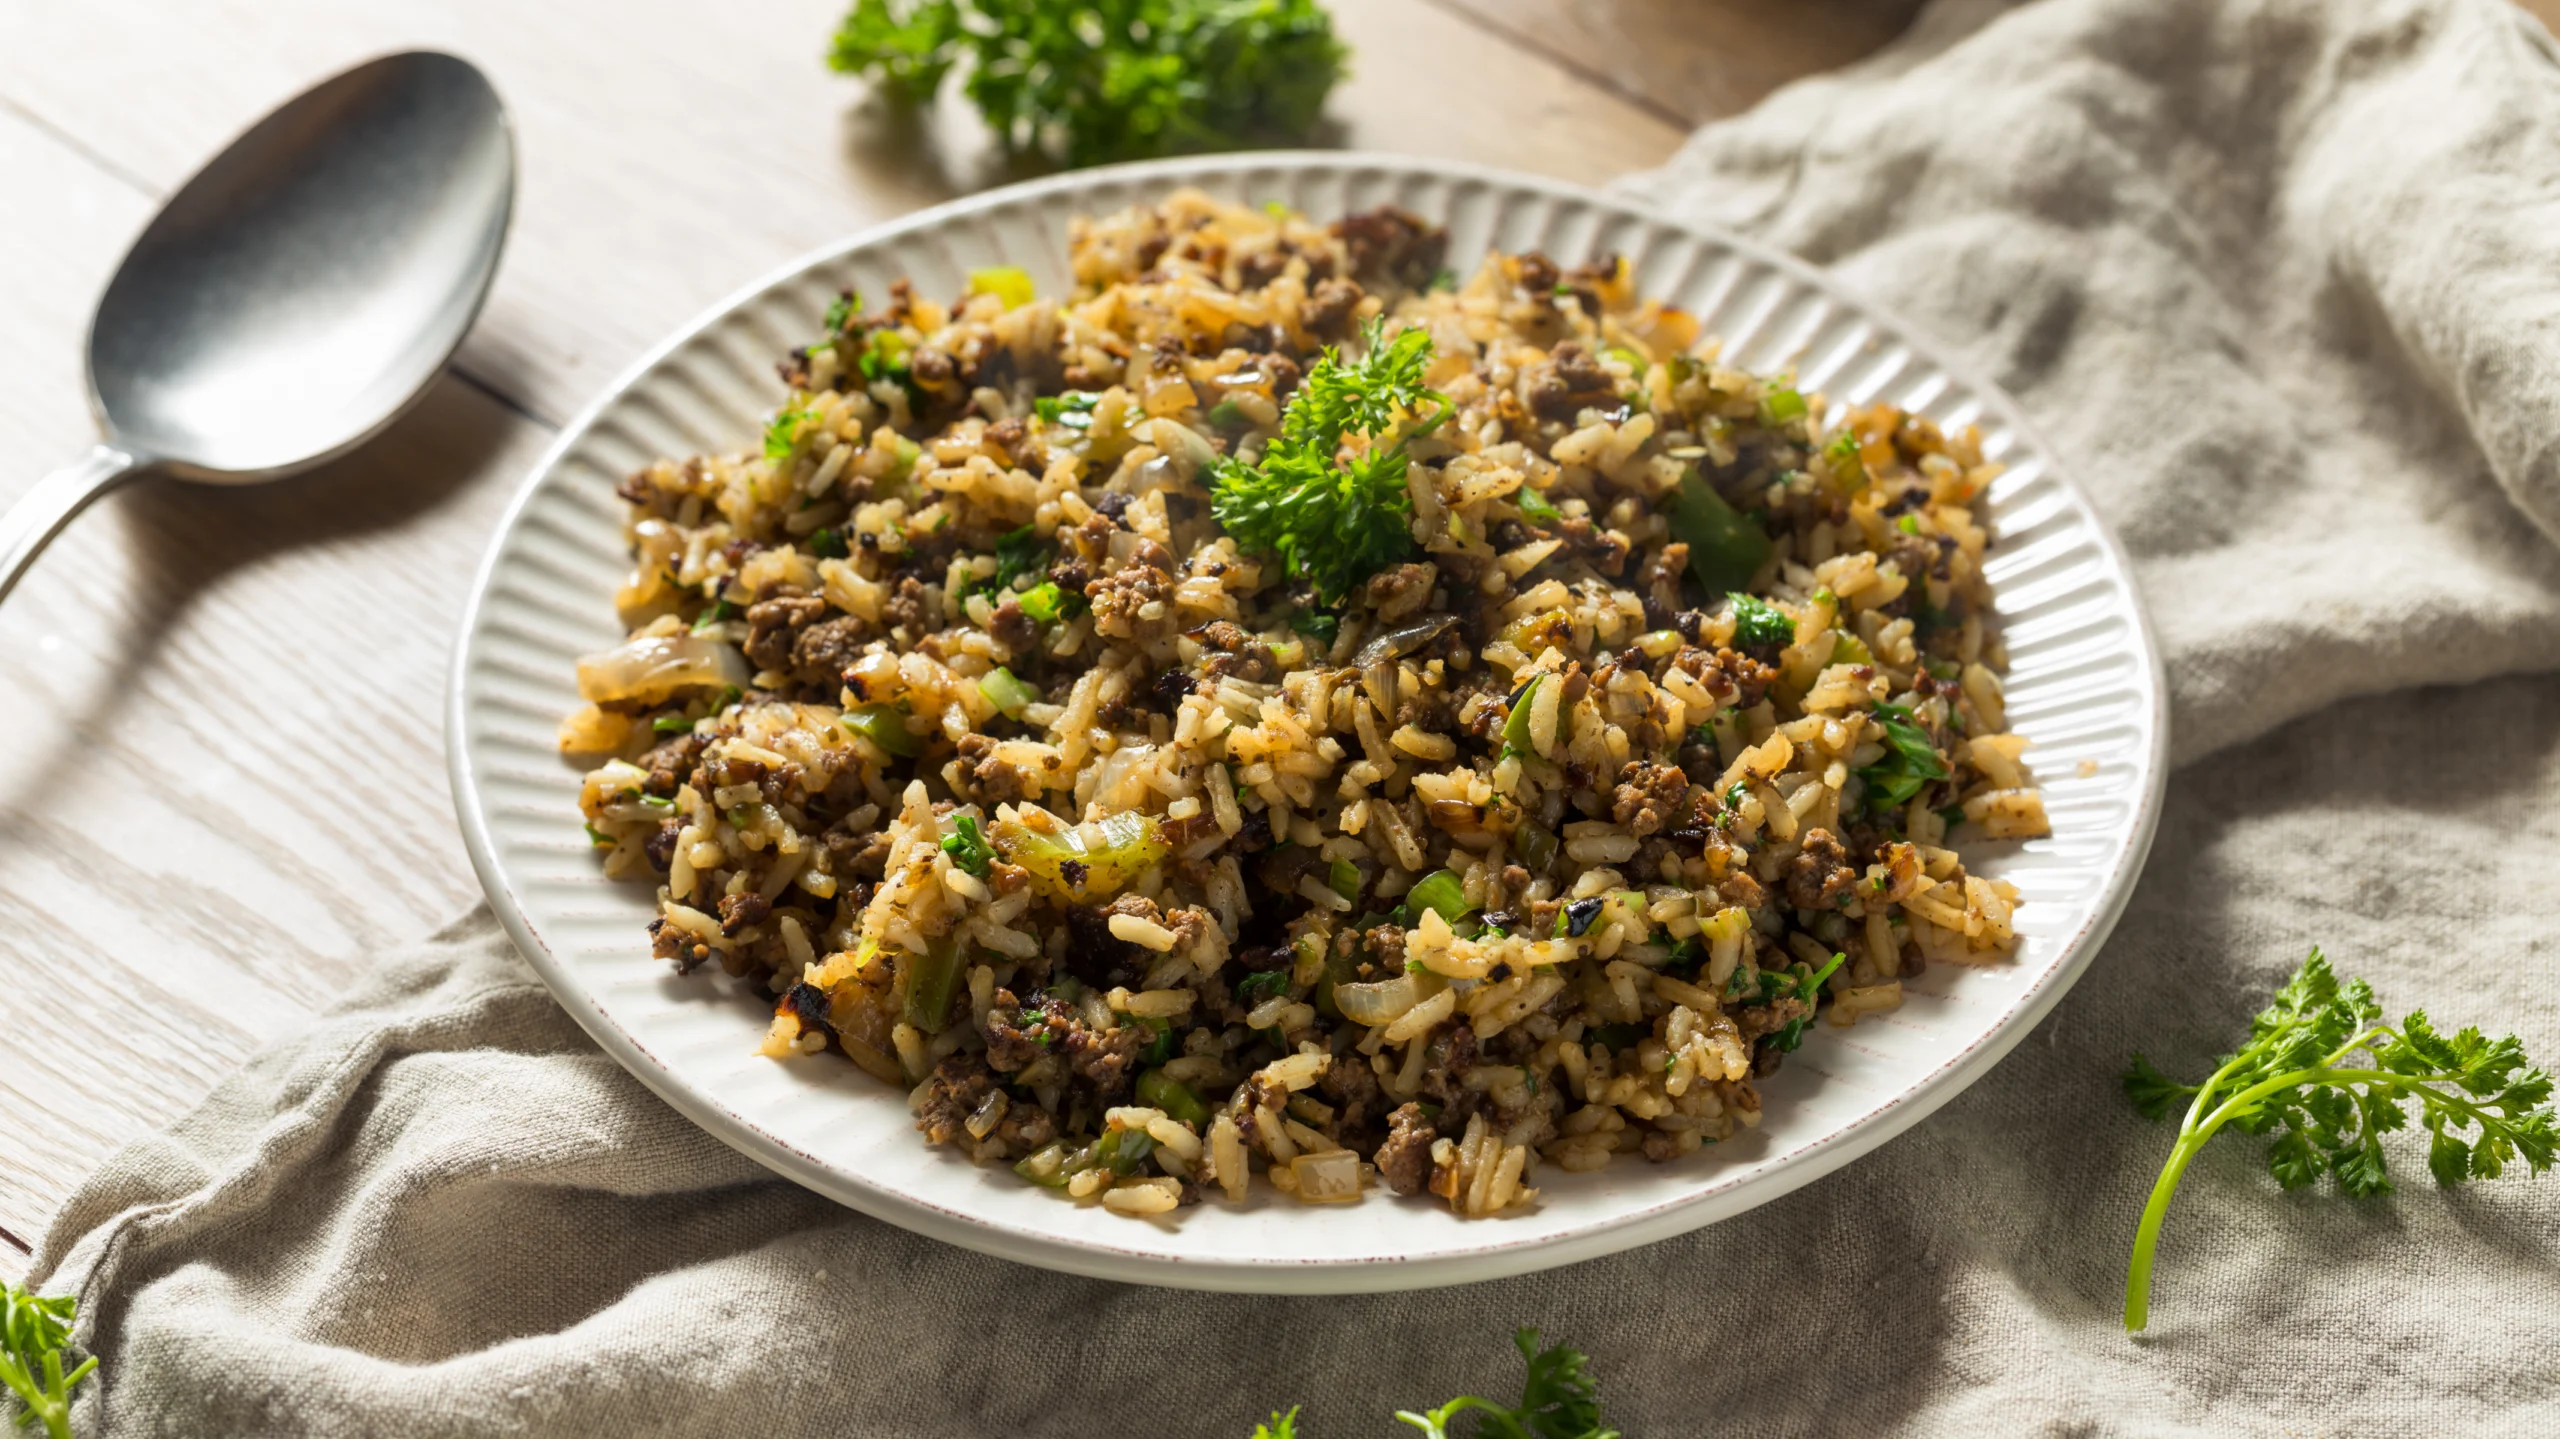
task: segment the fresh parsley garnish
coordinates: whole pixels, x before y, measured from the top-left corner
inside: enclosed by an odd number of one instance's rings
[[[1450,412],[1448,401],[1423,383],[1434,349],[1427,333],[1415,327],[1386,338],[1381,321],[1372,320],[1364,332],[1366,353],[1359,362],[1345,365],[1329,347],[1310,369],[1282,416],[1281,430],[1251,465],[1232,456],[1216,456],[1204,470],[1217,522],[1246,549],[1276,555],[1290,577],[1307,581],[1327,605],[1336,602],[1354,585],[1413,554],[1407,444],[1435,428]],[[1347,460],[1338,458],[1349,439],[1360,439]]]
[[[1948,778],[1950,773],[1925,730],[1917,725],[1910,710],[1899,705],[1877,704],[1873,713],[1883,729],[1887,753],[1876,765],[1855,771],[1866,785],[1870,809],[1894,809],[1906,804],[1929,782]]]
[[[1266,1423],[1257,1424],[1250,1439],[1297,1439],[1295,1420],[1300,1411],[1300,1406],[1293,1406],[1285,1412],[1274,1411]]]
[[[1619,1431],[1603,1427],[1595,1378],[1588,1371],[1588,1356],[1563,1344],[1540,1350],[1538,1330],[1524,1327],[1514,1337],[1527,1366],[1520,1404],[1508,1407],[1479,1396],[1461,1395],[1425,1413],[1399,1411],[1396,1417],[1434,1439],[1451,1439],[1451,1426],[1460,1413],[1473,1409],[1479,1415],[1475,1433],[1478,1439],[1619,1439]]]
[[[842,332],[848,320],[863,307],[859,292],[848,290],[839,294],[830,304],[824,313],[822,322],[826,334],[832,337]]]
[[[2283,1189],[2308,1186],[2326,1172],[2350,1196],[2365,1197],[2391,1191],[2383,1134],[2407,1125],[2406,1103],[2414,1098],[2430,1140],[2428,1167],[2440,1186],[2497,1177],[2520,1158],[2536,1176],[2551,1166],[2560,1137],[2550,1105],[2552,1079],[2530,1063],[2515,1036],[2489,1041],[2474,1027],[2444,1036],[2417,1010],[2396,1027],[2380,1022],[2381,1007],[2363,979],[2342,984],[2316,947],[2252,1025],[2249,1040],[2199,1085],[2179,1084],[2137,1053],[2123,1082],[2130,1100],[2146,1117],[2164,1121],[2180,1099],[2190,1098],[2177,1140],[2141,1216],[2128,1271],[2123,1323],[2130,1332],[2147,1326],[2151,1274],[2160,1229],[2177,1184],[2197,1152],[2227,1124],[2252,1135],[2270,1135],[2267,1166]]]
[[[0,1382],[25,1406],[10,1429],[41,1422],[49,1439],[71,1439],[69,1416],[72,1390],[97,1367],[93,1356],[65,1369],[77,1301],[73,1296],[39,1297],[13,1284],[0,1282]]]
[[[807,539],[807,547],[810,553],[821,558],[847,558],[850,552],[848,544],[841,530],[834,528],[821,528],[811,533]]]
[[[942,839],[940,847],[952,860],[954,866],[981,880],[988,875],[996,853],[984,837],[975,817],[964,814],[956,817],[954,823],[956,832]]]
[[[1071,6],[1004,0],[855,0],[833,40],[828,63],[839,71],[867,74],[905,101],[928,102],[951,70],[965,67],[964,91],[1008,151],[1046,154],[1070,167],[1305,138],[1348,56],[1317,0],[1093,0]]]
[[[1310,637],[1329,649],[1339,632],[1340,619],[1338,615],[1324,610],[1300,609],[1290,614],[1289,623],[1294,632]]]

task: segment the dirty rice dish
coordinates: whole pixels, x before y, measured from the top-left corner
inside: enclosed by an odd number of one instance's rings
[[[1128,1215],[1273,1188],[1307,1204],[1428,1193],[1468,1217],[1533,1205],[1542,1171],[1675,1159],[1759,1122],[1756,1087],[1808,1033],[1896,1008],[1903,979],[1930,964],[2000,962],[2014,950],[2012,887],[1968,873],[1947,835],[2038,836],[2047,822],[2006,721],[1974,503],[1994,474],[1974,438],[1884,406],[1833,412],[1787,379],[1728,369],[1692,317],[1637,294],[1622,263],[1494,254],[1463,281],[1443,268],[1446,235],[1395,210],[1319,224],[1184,193],[1074,230],[1071,297],[1039,298],[1021,270],[981,270],[948,306],[898,286],[876,307],[849,293],[781,367],[792,392],[755,453],[655,463],[623,482],[635,569],[617,597],[629,641],[583,661],[561,748],[592,760],[581,803],[608,874],[659,887],[654,953],[686,971],[709,962],[776,997],[765,1051],[779,1061],[852,1063],[904,1091],[926,1140]]]

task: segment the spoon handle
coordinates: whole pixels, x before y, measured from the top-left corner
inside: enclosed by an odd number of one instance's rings
[[[84,458],[43,478],[0,517],[0,598],[5,598],[50,540],[87,506],[137,473],[140,467],[134,457],[106,444],[97,444]]]

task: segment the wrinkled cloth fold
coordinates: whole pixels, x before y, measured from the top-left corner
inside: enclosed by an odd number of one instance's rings
[[[2169,1137],[2131,1114],[2117,1087],[2129,1048],[2198,1073],[2315,941],[2393,1002],[2560,1050],[2559,891],[2544,879],[2560,833],[2560,164],[2560,62],[2535,23],[2496,0],[1941,0],[1887,51],[1710,128],[1624,193],[1795,251],[2011,389],[2126,541],[2169,663],[2178,763],[2151,865],[2117,933],[2054,1015],[1982,1081],[1874,1155],[1763,1208],[1682,1238],[1541,1275],[1415,1294],[1313,1299],[1200,1295],[1068,1278],[935,1244],[806,1194],[700,1132],[596,1051],[481,911],[378,965],[344,1005],[225,1082],[194,1116],[116,1156],[74,1195],[43,1240],[36,1275],[83,1300],[80,1337],[104,1362],[76,1417],[94,1435],[1244,1435],[1267,1410],[1303,1402],[1310,1436],[1398,1433],[1388,1415],[1463,1392],[1516,1393],[1510,1329],[1534,1324],[1593,1353],[1612,1423],[1630,1434],[2560,1433],[2560,1184],[2508,1181],[2437,1193],[2414,1145],[2394,1149],[2403,1190],[2374,1202],[2278,1191],[2246,1138],[2222,1140],[2190,1171],[2163,1244],[2152,1334],[2128,1341],[2116,1322],[2126,1245]]]

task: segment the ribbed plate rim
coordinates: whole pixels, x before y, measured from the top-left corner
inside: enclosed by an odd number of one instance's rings
[[[1775,1199],[1874,1149],[1962,1091],[2026,1035],[2082,974],[2127,904],[2154,835],[2167,768],[2168,721],[2162,661],[2121,544],[2016,402],[1896,314],[1801,261],[1715,227],[1677,219],[1621,197],[1484,166],[1387,154],[1273,151],[1105,167],[1008,186],[933,207],[820,247],[779,266],[706,309],[629,365],[562,429],[513,496],[476,571],[453,653],[445,712],[447,760],[459,824],[477,877],[508,935],[577,1023],[636,1078],[704,1130],[794,1181],[873,1216],[968,1249],[1063,1271],[1159,1285],[1240,1292],[1352,1292],[1419,1288],[1520,1274],[1673,1236]],[[1738,1181],[1716,1183],[1712,1161],[1699,1163],[1700,1179],[1677,1197],[1529,1239],[1503,1239],[1499,1222],[1449,1220],[1449,1245],[1393,1258],[1201,1258],[1145,1242],[1157,1229],[1131,1220],[1128,1243],[1094,1241],[998,1222],[882,1185],[811,1155],[673,1071],[542,940],[496,846],[467,722],[474,696],[469,676],[509,544],[533,503],[595,426],[678,350],[774,290],[853,253],[945,228],[988,210],[1118,186],[1160,186],[1272,171],[1364,173],[1401,187],[1417,181],[1469,182],[1683,233],[1828,299],[1961,389],[2043,463],[2044,475],[2072,498],[2119,604],[2107,609],[2131,639],[2139,714],[2122,719],[2148,730],[2131,810],[2120,827],[2103,883],[2055,960],[1992,1023],[1910,1086],[1844,1124],[1796,1145]]]

